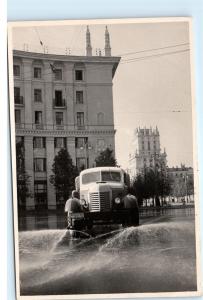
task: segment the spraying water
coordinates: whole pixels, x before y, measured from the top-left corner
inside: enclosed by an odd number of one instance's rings
[[[125,229],[120,228],[111,232],[87,239],[73,239],[68,231],[64,230],[45,230],[39,231],[21,232],[19,236],[20,242],[20,269],[21,295],[61,295],[65,294],[118,293],[155,292],[180,291],[191,291],[196,289],[195,249],[194,226],[194,220],[186,218],[182,220],[151,224],[145,224],[139,227],[132,227]]]

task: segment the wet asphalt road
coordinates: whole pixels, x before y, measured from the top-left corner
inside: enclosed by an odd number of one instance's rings
[[[51,295],[127,293],[196,291],[195,229],[193,209],[180,209],[171,211],[163,215],[141,219],[141,226],[137,227],[121,228],[112,228],[111,233],[101,234],[96,237],[88,239],[72,239],[68,231],[63,229],[28,230],[19,233],[21,295]]]

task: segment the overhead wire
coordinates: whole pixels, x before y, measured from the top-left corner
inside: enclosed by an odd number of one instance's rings
[[[119,65],[127,64],[142,60],[151,58],[156,57],[166,56],[175,54],[182,53],[190,51],[190,48],[186,48],[188,49],[174,51],[170,52],[161,53],[157,54],[148,55],[146,56],[136,57],[129,59],[125,59],[127,60],[120,61]],[[99,69],[97,65],[97,67],[89,67],[89,69],[93,70],[97,70],[103,68],[107,68],[104,66],[99,66]],[[83,62],[83,60],[82,59],[78,59],[77,62]],[[46,75],[48,75],[52,74],[52,72],[46,72]],[[26,78],[24,75],[24,79],[28,79],[30,80],[33,78]],[[28,72],[24,72],[24,74],[28,73],[30,74],[29,70]],[[94,63],[93,61],[92,63]],[[107,61],[106,63],[108,63]]]

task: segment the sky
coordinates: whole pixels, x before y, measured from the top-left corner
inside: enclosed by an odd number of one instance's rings
[[[135,129],[139,127],[153,128],[158,127],[160,135],[161,150],[166,149],[168,166],[180,166],[181,163],[189,167],[193,165],[192,109],[191,92],[189,30],[188,22],[171,22],[147,23],[121,24],[107,24],[110,35],[112,56],[121,56],[121,60],[113,80],[114,121],[116,132],[115,138],[116,156],[118,163],[124,168],[128,168],[129,154],[133,151],[132,142]],[[85,39],[86,25],[53,26],[17,27],[13,30],[13,48],[22,50],[28,47],[29,51],[43,52],[40,40],[46,45],[49,53],[65,54],[69,52],[73,55],[85,55]],[[91,41],[94,55],[99,47],[103,53],[105,24],[99,25],[90,24]]]

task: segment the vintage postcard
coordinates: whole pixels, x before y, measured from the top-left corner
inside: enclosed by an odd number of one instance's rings
[[[16,290],[18,299],[122,298],[170,296],[200,296],[199,209],[196,143],[192,19],[181,17],[175,18],[97,20],[10,22],[8,27],[10,108],[12,155],[14,222],[15,236]]]

